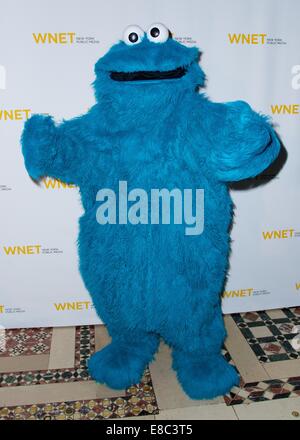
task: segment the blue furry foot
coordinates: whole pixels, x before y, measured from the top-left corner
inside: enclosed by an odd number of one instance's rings
[[[140,346],[136,347],[132,341],[131,345],[113,341],[101,350],[95,353],[90,359],[88,363],[88,368],[91,376],[96,382],[105,384],[114,389],[123,389],[140,382],[142,376],[146,366],[152,359],[158,345],[148,347],[146,342],[144,347]]]
[[[178,351],[173,353],[173,367],[177,374],[178,379],[181,384],[183,389],[190,398],[195,399],[211,399],[221,395],[225,395],[231,388],[239,383],[239,377],[234,367],[226,362],[222,355],[217,355],[206,357],[200,354],[197,357],[193,354]]]

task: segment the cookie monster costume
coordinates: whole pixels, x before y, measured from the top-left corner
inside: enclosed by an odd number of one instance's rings
[[[22,137],[22,147],[28,173],[35,180],[47,175],[79,186],[84,212],[81,218],[78,244],[81,274],[99,315],[105,323],[112,338],[111,343],[93,355],[89,362],[89,372],[96,381],[120,389],[139,382],[145,367],[153,358],[162,337],[173,350],[173,367],[184,390],[192,398],[209,398],[226,393],[238,380],[237,371],[222,358],[221,349],[226,334],[221,311],[221,295],[227,270],[230,244],[229,229],[232,220],[233,208],[227,183],[256,176],[269,166],[279,153],[280,143],[267,118],[254,112],[246,102],[213,103],[197,90],[204,85],[205,76],[199,65],[199,52],[197,48],[189,48],[174,40],[164,25],[156,22],[145,33],[139,26],[129,26],[124,33],[124,40],[117,43],[96,63],[94,88],[97,102],[86,114],[57,125],[50,116],[34,115],[26,123]],[[203,190],[203,228],[187,229],[187,222],[172,207],[182,194],[195,194],[197,189]],[[159,203],[166,203],[169,195],[169,212],[151,212],[150,196],[142,208],[141,197],[154,189],[159,190]],[[131,192],[124,207],[124,188]],[[185,219],[196,218],[184,212]],[[181,209],[188,212],[188,205]]]

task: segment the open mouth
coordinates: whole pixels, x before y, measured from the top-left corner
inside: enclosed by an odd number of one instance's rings
[[[143,81],[176,79],[184,76],[186,72],[186,68],[180,67],[174,70],[164,71],[147,71],[125,72],[111,72],[110,75],[111,79],[118,81]]]

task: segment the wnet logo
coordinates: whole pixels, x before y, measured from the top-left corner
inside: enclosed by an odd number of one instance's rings
[[[4,309],[4,305],[0,305],[0,312],[1,314],[4,313],[5,307]]]
[[[29,109],[0,109],[0,120],[4,121],[13,120],[11,121],[27,120],[30,116],[31,110]]]
[[[61,181],[57,179],[45,178],[42,180],[45,188],[48,189],[70,189],[75,188],[77,187],[73,184],[68,184]]]
[[[89,310],[93,308],[93,304],[89,301],[74,301],[74,302],[54,303],[54,306],[57,312],[72,311],[80,311]]]
[[[52,33],[46,32],[48,33],[32,33],[33,38],[35,43],[38,44],[60,44],[64,45],[69,44],[73,44],[75,40],[75,32],[68,32]]]
[[[297,291],[298,289],[300,292],[300,282],[296,282],[295,286]]]
[[[294,229],[281,229],[283,230],[264,231],[263,230],[262,235],[264,240],[281,239],[286,239],[293,238],[294,236]]]
[[[271,110],[272,114],[285,115],[299,115],[300,111],[300,105],[298,104],[274,104],[276,105],[271,105]]]
[[[254,288],[246,288],[246,289],[232,290],[228,291],[224,291],[222,296],[223,296],[224,300],[226,298],[242,298],[252,296]]]
[[[7,256],[26,255],[37,255],[41,253],[41,245],[24,245],[22,246],[4,246],[3,248],[4,252]]]
[[[266,41],[267,34],[263,33],[253,33],[249,34],[239,33],[228,33],[228,37],[229,41],[230,44],[255,45],[263,45],[267,42]]]

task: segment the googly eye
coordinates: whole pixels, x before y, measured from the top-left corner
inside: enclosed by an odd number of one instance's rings
[[[155,23],[153,24],[152,24],[147,32],[147,37],[151,42],[158,43],[163,43],[167,41],[169,37],[169,31],[166,27],[166,26],[161,23]]]
[[[144,32],[139,26],[135,25],[130,25],[124,30],[123,37],[123,41],[128,45],[132,45],[140,43],[144,37]]]

